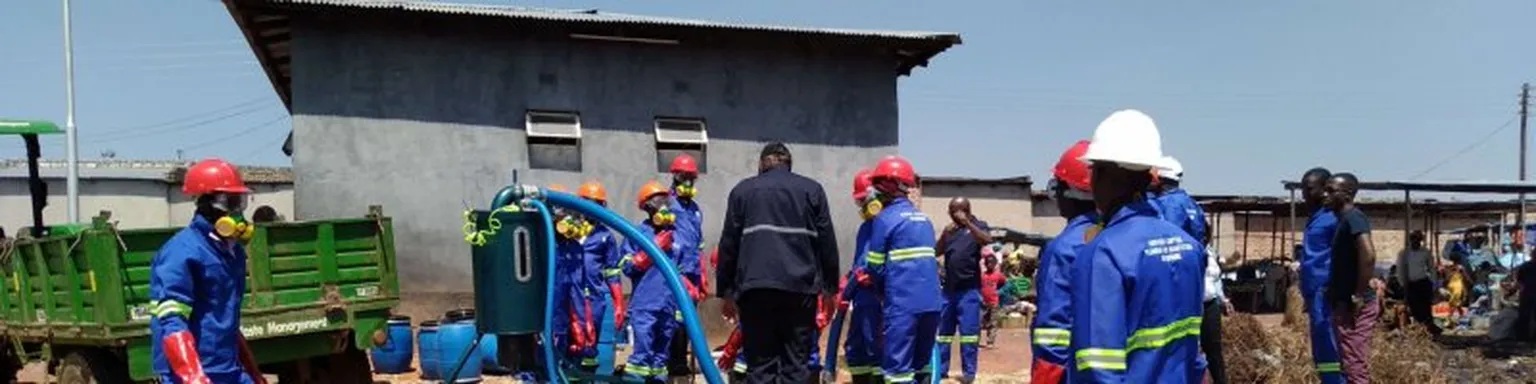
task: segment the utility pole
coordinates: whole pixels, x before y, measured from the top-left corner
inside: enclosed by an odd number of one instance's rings
[[[66,182],[68,219],[72,224],[81,222],[79,201],[78,170],[78,135],[75,121],[74,72],[72,49],[70,0],[63,0],[63,25],[66,97],[66,152],[67,177]]]
[[[1530,84],[1525,82],[1522,86],[1520,101],[1520,152],[1519,177],[1522,182],[1527,180],[1528,126],[1530,90]],[[1522,192],[1519,196],[1519,215],[1516,221],[1520,242],[1516,249],[1522,254],[1528,255],[1525,221],[1527,212],[1526,203],[1526,195]]]

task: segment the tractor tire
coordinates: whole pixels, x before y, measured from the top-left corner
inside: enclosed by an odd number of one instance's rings
[[[130,382],[124,363],[114,355],[103,351],[87,351],[70,352],[62,361],[57,369],[56,375],[59,384],[113,384]]]

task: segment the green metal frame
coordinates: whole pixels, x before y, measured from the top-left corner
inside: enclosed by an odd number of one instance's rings
[[[260,363],[277,363],[333,354],[351,346],[364,350],[373,346],[373,333],[384,328],[391,311],[400,302],[391,220],[374,206],[367,217],[305,222],[258,224],[253,240],[247,245],[249,272],[242,313],[242,329]],[[103,214],[78,233],[59,233],[16,241],[12,250],[0,256],[0,333],[10,340],[24,360],[53,360],[55,351],[64,348],[107,348],[125,356],[132,379],[152,380],[148,315],[150,263],[160,246],[181,228],[117,230]]]
[[[64,133],[56,124],[45,121],[11,120],[0,119],[0,135],[18,135],[23,138],[26,148],[26,158],[28,162],[28,176],[29,192],[31,196],[31,210],[33,222],[29,235],[36,237],[41,237],[45,235],[47,230],[42,221],[42,212],[47,204],[47,189],[39,174],[40,142],[40,135],[60,134]]]

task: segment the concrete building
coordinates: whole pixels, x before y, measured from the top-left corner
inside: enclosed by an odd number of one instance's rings
[[[167,161],[85,160],[79,163],[79,190],[82,219],[88,219],[102,211],[109,211],[121,229],[181,226],[190,221],[193,210],[192,201],[181,193],[181,181],[189,162]],[[8,235],[14,235],[20,228],[32,226],[31,207],[26,160],[0,160],[0,227],[5,228]],[[248,167],[239,167],[244,179],[253,192],[250,210],[263,205],[271,206],[284,218],[293,219],[293,173],[286,167]],[[44,223],[67,223],[65,180],[67,170],[63,161],[44,161],[39,164],[40,174],[48,185],[48,205],[44,210]],[[351,214],[357,217],[367,212],[365,207]]]
[[[1031,191],[1032,181],[1026,176],[992,179],[957,177],[922,177],[919,197],[921,210],[933,220],[937,231],[942,231],[945,225],[951,222],[948,212],[949,201],[955,197],[965,197],[971,202],[973,215],[995,227],[1007,227],[1018,231],[1029,232],[1033,230]]]
[[[897,79],[959,42],[959,35],[944,33],[846,30],[750,25],[619,14],[592,10],[549,10],[515,7],[383,1],[299,0],[224,0],[277,91],[293,114],[293,131],[287,146],[295,168],[295,211],[301,218],[349,217],[370,204],[381,204],[394,217],[403,289],[409,292],[469,292],[469,248],[459,231],[466,207],[485,207],[497,190],[511,182],[515,171],[521,183],[561,183],[572,187],[591,178],[606,183],[613,209],[637,219],[634,191],[648,180],[668,181],[663,169],[678,153],[694,154],[704,168],[699,184],[709,246],[718,237],[726,193],[738,180],[755,174],[759,150],[766,141],[786,141],[795,155],[795,170],[826,185],[844,249],[851,249],[857,215],[853,204],[839,204],[854,171],[898,150]]]

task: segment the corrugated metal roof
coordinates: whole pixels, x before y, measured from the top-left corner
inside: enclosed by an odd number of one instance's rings
[[[1000,178],[984,178],[949,176],[923,176],[920,181],[921,184],[968,184],[991,185],[1009,185],[1028,186],[1032,185],[1032,179],[1028,176],[1020,176]]]
[[[1436,192],[1489,193],[1511,194],[1520,193],[1536,193],[1536,182],[1526,181],[1459,181],[1445,182],[1423,181],[1377,181],[1373,182],[1361,181],[1359,185],[1359,190],[1386,191],[1413,191]],[[1287,190],[1300,188],[1299,181],[1285,180],[1281,182]]]
[[[84,179],[115,180],[137,180],[160,181],[170,183],[180,183],[190,162],[170,161],[108,160],[94,160],[79,162],[79,178]],[[238,166],[242,179],[248,183],[262,184],[292,183],[294,178],[290,167]],[[0,159],[0,179],[28,178],[27,161],[16,159]],[[64,179],[67,175],[66,162],[54,160],[41,160],[39,164],[39,175],[46,179]]]
[[[871,30],[801,27],[723,22],[605,12],[594,9],[551,9],[515,6],[384,0],[267,0],[274,4],[296,4],[394,10],[413,12],[502,17],[506,18],[587,23],[608,23],[642,25],[657,25],[734,30],[779,32],[809,34],[920,40],[938,40],[960,43],[959,34],[942,32]]]

